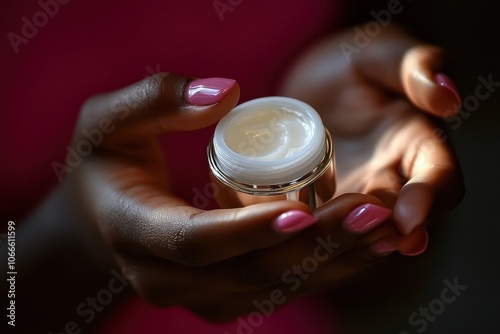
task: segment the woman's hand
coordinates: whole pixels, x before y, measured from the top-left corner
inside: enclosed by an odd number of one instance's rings
[[[195,130],[214,123],[235,106],[239,97],[239,86],[232,80],[216,78],[192,81],[186,78],[170,74],[159,74],[124,89],[90,98],[83,106],[73,141],[74,148],[89,140],[92,129],[102,129],[103,136],[93,138],[97,144],[70,177],[71,191],[76,192],[84,206],[81,213],[95,232],[95,243],[104,243],[114,259],[124,270],[138,294],[154,305],[163,306],[182,305],[211,320],[227,320],[256,309],[256,303],[276,299],[271,306],[275,308],[301,295],[340,284],[380,259],[370,247],[385,235],[395,233],[394,228],[381,225],[391,214],[377,198],[359,194],[340,196],[316,212],[314,217],[305,204],[295,201],[282,201],[258,204],[242,208],[207,211],[194,208],[171,192],[167,170],[168,166],[156,137],[166,132]],[[370,210],[360,210],[360,205],[373,204]]]
[[[415,255],[424,251],[427,244],[426,222],[434,211],[449,209],[457,205],[463,196],[464,188],[460,168],[450,146],[445,132],[430,115],[439,117],[452,116],[460,109],[460,98],[451,80],[440,72],[446,71],[443,49],[434,46],[424,45],[407,35],[398,28],[393,25],[384,29],[363,48],[356,47],[356,31],[351,30],[324,40],[306,53],[293,68],[283,86],[283,94],[300,99],[310,104],[317,109],[334,138],[337,169],[337,194],[353,192],[373,195],[382,200],[385,206],[394,210],[394,222],[402,235],[385,238],[387,248],[395,248],[404,254]]]

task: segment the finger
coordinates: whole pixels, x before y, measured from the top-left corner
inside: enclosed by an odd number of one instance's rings
[[[458,112],[461,106],[461,99],[458,90],[452,80],[445,74],[441,73],[440,69],[443,67],[444,59],[444,51],[440,48],[429,45],[419,45],[412,48],[405,53],[401,66],[401,78],[406,95],[416,106],[439,117],[447,117],[452,116]]]
[[[394,219],[400,231],[407,235],[417,227],[424,224],[433,210],[441,211],[448,210],[456,206],[462,199],[464,192],[464,186],[463,177],[457,161],[446,141],[446,137],[439,137],[431,130],[429,125],[422,122],[415,127],[414,143],[405,150],[401,167],[403,173],[409,180],[401,190],[394,208]]]
[[[315,257],[322,258],[324,262],[330,261],[348,249],[359,246],[361,240],[365,243],[373,242],[372,232],[391,219],[392,211],[383,207],[383,203],[375,197],[362,194],[348,193],[337,197],[316,209],[314,214],[319,220],[316,224],[296,238],[290,239],[280,246],[280,250],[274,251],[272,255],[267,255],[266,259],[271,259],[275,256],[282,259],[281,263],[288,266],[305,257],[315,255]]]
[[[279,284],[285,274],[290,271],[295,275],[299,267],[320,266],[335,260],[338,256],[342,256],[344,252],[354,247],[366,246],[379,239],[395,233],[395,227],[379,227],[390,218],[391,211],[378,206],[382,203],[374,197],[358,194],[344,194],[332,200],[316,210],[315,215],[320,221],[295,237],[288,240],[275,247],[246,254],[224,263],[230,265],[236,273],[235,280],[241,283],[238,289],[248,289],[252,290],[266,288]]]
[[[307,212],[308,208],[302,202],[290,201],[273,202],[246,207],[242,209],[218,210],[207,212],[187,206],[179,200],[168,198],[158,202],[169,203],[169,208],[161,205],[157,208],[141,206],[134,201],[127,202],[121,194],[121,205],[116,206],[122,213],[113,213],[122,219],[111,228],[115,236],[112,241],[116,249],[123,253],[138,252],[142,254],[161,257],[180,263],[192,265],[206,265],[258,249],[270,247],[291,237],[296,230],[289,224],[285,230],[277,231],[276,220],[284,212]],[[331,209],[318,214],[323,217],[324,233],[337,229],[336,235],[342,243],[347,244],[359,236],[342,237],[346,233],[340,225],[335,226],[334,222],[341,222],[340,218],[348,214],[356,205],[373,202],[381,203],[374,198],[358,194],[342,196],[327,207]],[[299,241],[298,245],[292,244],[286,248],[284,254],[275,252],[279,256],[267,267],[269,272],[275,270],[276,263],[286,263],[283,259],[286,254],[296,252],[298,258],[303,255],[298,251],[304,248],[305,243]],[[99,191],[97,202],[109,208],[113,206],[104,203],[118,195]],[[316,222],[306,215],[302,214],[298,223],[301,229]],[[324,243],[328,248],[331,244],[331,240],[327,238]],[[254,273],[266,272],[255,267]],[[317,234],[310,241],[317,244]],[[92,178],[97,185],[102,184],[98,179]],[[261,261],[257,257],[253,263]],[[247,281],[256,281],[250,277]],[[273,260],[271,256],[263,256]],[[244,266],[248,269],[252,266]]]
[[[353,247],[357,247],[359,241],[363,240],[362,244],[367,245],[386,235],[379,231],[371,239],[368,235],[390,217],[391,211],[378,206],[382,203],[376,198],[360,194],[343,194],[315,210],[315,216],[320,220],[305,231],[273,248],[253,252],[233,259],[229,263],[237,271],[236,279],[251,289],[259,289],[269,287],[279,283],[284,272],[295,267],[305,259],[309,259],[319,265],[333,261],[345,251]]]
[[[243,279],[241,274],[231,261],[224,261],[213,265],[200,267],[191,267],[159,259],[149,258],[120,258],[123,265],[122,271],[127,272],[127,278],[140,296],[153,305],[163,307],[174,305],[191,306],[196,308],[198,313],[205,306],[223,303],[234,303],[233,297],[238,295],[240,300],[244,300],[244,296],[253,296],[254,300],[258,296],[276,289],[283,289],[291,298],[299,293],[310,292],[326,287],[331,288],[333,284],[344,281],[354,274],[379,261],[383,256],[372,253],[366,245],[360,245],[343,253],[331,264],[324,264],[314,251],[295,260],[293,265],[279,272],[275,270],[277,278],[264,285],[256,286]],[[206,289],[206,285],[199,285],[199,276],[203,276],[207,286],[217,281],[217,289]],[[234,262],[245,262],[244,258],[240,257]],[[378,228],[376,234],[380,234],[384,228]]]
[[[391,217],[393,212],[383,207],[383,203],[377,198],[363,194],[353,193],[348,193],[339,196],[321,206],[315,210],[314,214],[319,220],[316,226],[307,233],[315,233],[320,236],[335,235],[339,243],[348,245],[362,236],[378,227],[382,223]]]
[[[403,255],[410,256],[416,256],[421,254],[426,250],[428,245],[429,235],[425,227],[421,226],[416,228],[410,233],[407,235],[394,234],[390,235],[390,234],[385,235],[374,243],[370,244],[370,250],[375,254],[382,256],[390,254],[396,251]]]
[[[361,192],[378,198],[383,202],[385,207],[393,208],[397,200],[399,192],[404,184],[406,183],[407,179],[403,177],[399,174],[396,166],[390,165],[380,169],[369,178]]]
[[[410,256],[414,256],[422,254],[427,248],[429,239],[429,235],[425,227],[422,226],[415,229],[408,235],[400,237],[398,251],[403,255]]]
[[[369,268],[378,263],[384,260],[386,256],[377,254],[371,251],[368,246],[360,246],[347,251],[333,261],[321,267],[315,272],[311,273],[311,277],[303,282],[302,287],[303,289],[308,290],[318,289],[320,287],[324,289],[339,287],[345,285],[352,285],[355,281],[357,279],[361,278],[360,275]]]
[[[353,249],[325,266],[301,268],[301,272],[293,274],[291,270],[285,273],[276,285],[256,291],[244,293],[223,294],[213,297],[204,303],[198,303],[194,307],[190,307],[196,314],[210,321],[232,321],[235,317],[250,313],[264,316],[268,316],[281,307],[304,296],[326,289],[339,288],[345,285],[350,287],[355,280],[362,278],[363,272],[384,259],[384,257],[373,255],[366,249]]]
[[[447,74],[449,65],[444,50],[436,46],[423,44],[409,36],[400,29],[388,27],[384,33],[374,39],[367,48],[354,59],[356,68],[369,79],[379,83],[395,92],[405,94],[411,102],[421,109],[439,117],[448,117],[457,113],[461,105],[461,99],[457,88]]]
[[[87,139],[91,134],[105,146],[110,142],[132,142],[169,131],[187,131],[202,128],[212,124],[217,121],[236,105],[239,97],[239,87],[235,81],[230,79],[214,78],[194,80],[168,73],[162,73],[147,78],[142,81],[122,89],[110,93],[98,95],[89,99],[82,108],[77,127],[77,139]],[[99,139],[96,134],[99,129],[101,134]]]
[[[199,299],[196,304],[188,308],[198,315],[210,321],[228,321],[248,313],[259,313],[268,316],[281,307],[304,296],[326,289],[338,288],[344,285],[352,285],[354,279],[360,278],[362,273],[375,264],[381,262],[384,257],[375,256],[367,250],[360,250],[356,249],[345,253],[334,261],[324,266],[314,267],[312,262],[301,268],[302,261],[293,269],[286,271],[275,285],[255,291],[249,291],[245,293],[225,293],[209,296],[200,303]]]
[[[305,257],[289,268],[282,273],[280,279],[272,286],[255,291],[246,293],[247,296],[253,296],[253,300],[259,300],[271,294],[278,294],[276,290],[282,291],[287,300],[291,301],[301,296],[323,290],[335,288],[343,285],[352,283],[356,276],[375,264],[380,262],[386,257],[372,253],[367,246],[363,246],[350,249],[346,251],[332,261],[321,265],[313,256]],[[244,300],[246,294],[240,294],[241,299]]]
[[[179,199],[165,196],[159,196],[146,205],[137,202],[134,198],[128,199],[121,191],[111,192],[109,187],[97,194],[97,202],[106,207],[96,210],[105,213],[114,207],[113,217],[121,217],[118,222],[115,218],[108,229],[113,232],[110,241],[116,250],[122,253],[138,252],[145,255],[156,256],[179,263],[194,266],[206,265],[258,249],[269,247],[288,239],[301,229],[315,223],[316,219],[308,214],[309,208],[303,203],[296,201],[283,201],[258,204],[238,209],[230,209],[205,211],[194,208]],[[120,199],[118,204],[113,201]]]

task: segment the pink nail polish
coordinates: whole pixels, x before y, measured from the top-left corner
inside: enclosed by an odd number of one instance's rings
[[[276,231],[283,233],[292,233],[303,229],[317,222],[318,219],[302,211],[296,210],[292,210],[282,214],[273,221],[273,226]]]
[[[370,246],[371,251],[376,254],[379,255],[383,256],[388,255],[394,252],[398,249],[396,244],[388,240],[381,240],[376,242],[371,245]]]
[[[366,204],[359,206],[349,213],[349,214],[344,221],[344,227],[352,233],[359,234],[367,232],[373,229],[392,215],[391,210],[383,207],[372,204]]]
[[[236,81],[231,79],[221,78],[208,78],[206,79],[201,79],[195,80],[189,83],[185,90],[184,95],[185,100],[192,105],[201,106],[211,105],[220,101],[226,96],[229,91],[234,85]]]
[[[436,73],[435,78],[436,82],[441,86],[446,88],[453,93],[457,101],[456,102],[457,108],[460,108],[461,104],[461,98],[457,88],[453,81],[446,75],[442,73]]]

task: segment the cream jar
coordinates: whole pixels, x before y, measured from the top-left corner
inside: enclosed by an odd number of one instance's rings
[[[324,126],[318,113],[309,105],[296,99],[284,97],[266,97],[249,101],[239,105],[222,118],[216,127],[214,135],[208,147],[208,159],[213,178],[223,191],[217,200],[222,207],[235,207],[270,200],[285,198],[304,201],[313,208],[334,196],[335,185],[334,149],[332,139],[328,131]],[[269,196],[266,198],[256,198],[256,196]]]

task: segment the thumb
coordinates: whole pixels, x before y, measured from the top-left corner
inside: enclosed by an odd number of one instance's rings
[[[78,121],[76,136],[81,136],[98,128],[106,135],[101,138],[103,145],[120,142],[131,142],[172,131],[190,131],[206,127],[218,121],[237,104],[239,97],[239,87],[235,80],[222,78],[192,79],[168,73],[162,73],[147,78],[139,82],[113,92],[99,95],[90,98],[84,105]]]
[[[412,103],[421,109],[433,115],[440,117],[449,117],[457,113],[461,106],[461,99],[458,91],[452,80],[445,74],[449,64],[443,49],[436,46],[424,44],[406,34],[403,30],[396,27],[387,27],[382,34],[374,39],[367,48],[354,59],[356,67],[367,78],[381,84],[388,89],[397,93],[405,94]]]
[[[461,106],[461,99],[457,89],[452,80],[446,75],[439,71],[444,61],[444,53],[441,48],[429,45],[417,45],[406,52],[401,63],[401,79],[404,90],[407,96],[416,106],[437,116],[442,117],[448,117],[457,113]]]

